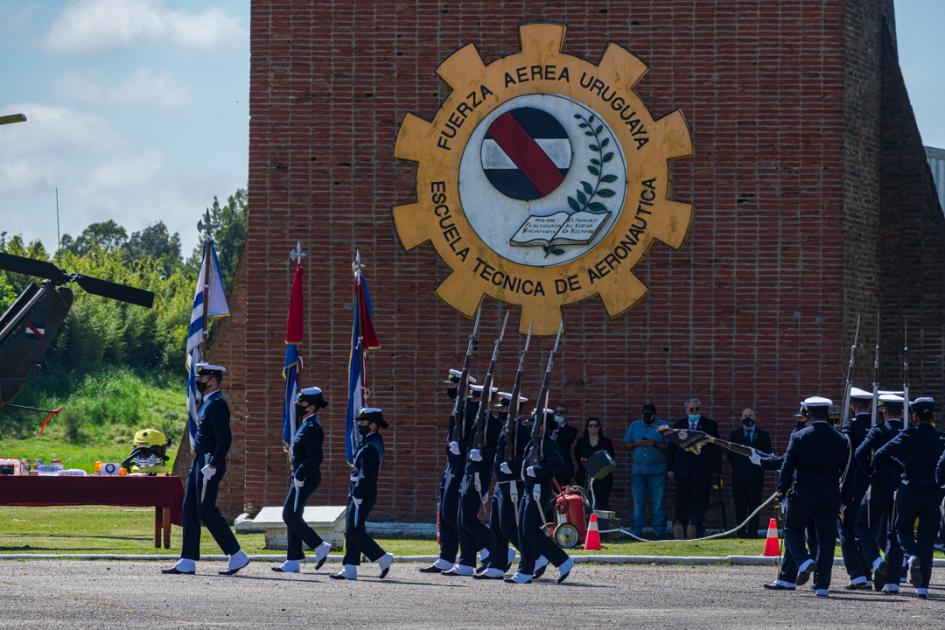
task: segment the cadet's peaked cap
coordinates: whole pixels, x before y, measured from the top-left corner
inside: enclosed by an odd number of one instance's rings
[[[853,400],[872,400],[872,393],[868,391],[861,389],[857,387],[851,387],[850,392],[850,398]]]
[[[910,403],[910,407],[914,413],[919,414],[926,411],[930,412],[934,412],[935,408],[935,400],[931,397],[919,397]]]
[[[900,390],[878,390],[878,393],[880,396],[890,394],[901,396],[902,396],[904,392]]]
[[[831,400],[827,398],[818,396],[813,396],[806,399],[801,403],[804,408],[809,408],[824,407],[829,408],[833,404]]]
[[[310,402],[318,408],[328,407],[329,402],[324,399],[322,389],[316,386],[301,389],[297,396],[297,402]]]
[[[886,404],[902,406],[904,403],[904,398],[900,394],[892,393],[886,393],[879,396],[880,402]]]
[[[379,408],[367,407],[369,408],[362,408],[358,415],[358,421],[362,420],[376,423],[379,427],[386,428],[389,426],[383,416],[382,410]]]
[[[470,389],[474,392],[480,394],[481,394],[485,386],[481,385],[470,385]],[[496,387],[492,387],[491,389],[493,394],[494,393],[498,392],[498,388]]]
[[[211,364],[202,360],[195,365],[195,371],[197,375],[217,373],[222,374],[226,372],[226,368],[224,366],[216,364]]]
[[[512,394],[509,392],[502,392],[498,392],[499,399],[498,403],[496,403],[495,407],[509,407],[512,399]],[[519,395],[519,404],[525,403],[529,400],[526,397]]]
[[[458,383],[462,376],[462,371],[454,369],[449,369],[449,377],[446,383]],[[468,383],[470,384],[474,384],[478,381],[471,375],[467,375]]]

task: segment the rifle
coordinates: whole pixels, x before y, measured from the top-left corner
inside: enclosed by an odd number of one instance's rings
[[[873,374],[873,383],[871,409],[871,426],[874,427],[878,425],[878,405],[879,389],[878,376],[879,362],[880,316],[877,311],[876,332],[876,341],[874,357]]]
[[[518,422],[517,420],[520,406],[519,399],[521,388],[521,384],[525,363],[526,354],[529,346],[532,328],[532,323],[530,322],[526,338],[524,345],[519,354],[519,361],[511,395],[506,426],[506,436],[507,436],[505,461],[512,461],[517,453]]]
[[[907,320],[904,319],[904,330],[903,369],[903,400],[903,430],[908,429],[910,417],[909,382],[908,373],[909,369],[908,352],[908,342],[907,338],[908,332]]]
[[[748,446],[738,444],[712,436],[700,430],[696,430],[673,428],[666,425],[660,425],[656,429],[666,437],[668,441],[680,448],[698,455],[706,444],[714,444],[724,449],[749,457],[754,449]]]
[[[495,343],[491,359],[482,383],[483,389],[476,417],[476,424],[477,432],[475,438],[475,448],[480,449],[484,448],[487,443],[488,419],[490,411],[489,409],[492,397],[492,385],[494,378],[494,372],[504,335],[509,315],[508,310],[504,316],[499,335]]]
[[[543,442],[545,434],[545,416],[544,412],[547,402],[551,373],[563,330],[563,321],[559,327],[554,345],[549,356],[546,368],[536,401],[536,412],[531,431],[532,448],[530,465],[539,465],[543,459]]]
[[[861,317],[858,312],[856,322],[855,336],[850,351],[850,355],[846,377],[843,396],[843,402],[841,420],[841,426],[844,426],[849,420],[851,398],[852,378],[852,371],[854,367],[855,357],[855,353],[857,346]]]
[[[469,368],[472,355],[475,349],[480,321],[481,307],[477,311],[473,329],[468,338],[467,348],[460,378],[454,407],[451,418],[454,424],[454,429],[456,433],[454,441],[462,442],[463,438],[465,419],[465,404],[468,387]]]

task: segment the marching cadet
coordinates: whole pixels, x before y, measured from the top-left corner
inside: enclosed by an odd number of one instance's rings
[[[867,471],[863,471],[857,462],[850,466],[846,479],[843,494],[845,500],[839,519],[839,536],[844,565],[850,579],[845,589],[852,590],[869,589],[873,586],[869,576],[869,570],[863,556],[862,548],[856,534],[856,523],[862,501],[867,489],[869,476]],[[841,430],[850,440],[854,453],[863,441],[871,427],[871,413],[872,393],[856,387],[851,387],[850,396],[850,415]]]
[[[476,570],[476,557],[477,551],[484,566],[487,562],[493,543],[492,534],[489,527],[479,519],[479,511],[485,507],[485,497],[489,491],[497,441],[501,428],[497,416],[488,409],[484,409],[486,434],[481,441],[482,448],[476,448],[476,444],[480,442],[477,435],[477,427],[475,423],[467,433],[469,446],[459,490],[459,543],[460,557],[458,563],[442,574],[451,576],[473,576]],[[478,405],[485,404],[488,397],[484,397],[482,385],[470,385],[474,399]],[[498,389],[492,388],[494,394]]]
[[[927,599],[932,569],[933,547],[941,520],[940,505],[942,498],[941,486],[945,480],[945,441],[945,437],[933,427],[935,403],[931,397],[921,397],[910,403],[911,417],[915,424],[896,435],[874,453],[873,466],[881,469],[891,458],[903,463],[902,481],[895,497],[896,515],[895,530],[902,548],[910,557],[908,565],[910,582],[915,588],[916,597]],[[917,520],[919,525],[914,529]]]
[[[328,406],[321,389],[316,386],[300,390],[295,402],[297,416],[301,421],[291,444],[292,479],[284,505],[282,516],[288,530],[288,543],[286,561],[280,566],[271,568],[277,572],[297,573],[304,558],[302,542],[315,552],[317,571],[325,563],[332,546],[323,540],[304,520],[303,513],[309,497],[320,486],[324,435],[317,414],[320,409]]]
[[[879,397],[882,407],[884,422],[869,431],[855,453],[855,459],[861,470],[870,474],[869,485],[862,501],[857,519],[856,532],[865,561],[873,572],[873,588],[888,593],[898,593],[903,555],[894,530],[894,494],[899,486],[902,464],[893,458],[887,458],[881,466],[874,466],[871,460],[873,454],[901,432],[903,425],[902,416],[904,399],[899,395],[887,393]],[[885,554],[880,556],[880,544],[885,548]]]
[[[342,571],[330,576],[334,579],[356,580],[362,553],[372,562],[377,562],[381,570],[379,576],[382,579],[386,577],[394,559],[393,555],[384,551],[366,531],[366,521],[377,499],[377,485],[384,454],[384,442],[378,430],[389,426],[383,415],[382,410],[377,408],[362,408],[359,413],[357,419],[361,442],[354,458],[353,469],[350,476],[351,484],[347,504],[345,544],[345,552]]]
[[[524,456],[522,478],[524,482],[523,494],[519,507],[519,536],[521,559],[516,573],[504,581],[521,584],[532,582],[536,574],[536,557],[540,555],[551,561],[559,570],[558,583],[564,582],[575,563],[553,539],[546,535],[544,526],[553,502],[552,482],[555,474],[562,465],[563,458],[549,434],[555,427],[554,410],[544,409],[543,418],[544,430],[539,433],[539,440],[529,442]]]
[[[440,551],[439,558],[430,566],[419,569],[421,573],[441,573],[450,569],[455,565],[459,546],[459,490],[462,479],[470,433],[479,403],[463,392],[466,397],[460,420],[451,416],[446,447],[446,463],[439,489],[438,517],[439,527]],[[460,370],[450,369],[447,384],[447,396],[455,401],[462,374]],[[461,421],[463,430],[461,440],[456,427],[457,421]],[[476,384],[477,380],[469,374],[467,383]]]
[[[173,567],[161,571],[165,574],[194,574],[200,554],[201,523],[206,526],[221,549],[229,557],[227,569],[218,572],[223,575],[234,575],[251,561],[243,551],[216,504],[219,485],[227,469],[226,458],[231,445],[230,412],[222,394],[221,387],[225,370],[223,366],[200,362],[195,365],[196,387],[203,399],[198,413],[198,427],[194,440],[195,456],[187,479],[183,504],[183,535],[181,557]]]
[[[802,411],[812,422],[810,426],[792,434],[784,458],[777,485],[778,494],[782,499],[793,491],[787,510],[785,525],[785,540],[799,567],[795,582],[798,586],[806,584],[815,568],[815,563],[805,547],[804,530],[810,520],[815,522],[817,542],[816,569],[814,587],[817,597],[828,597],[837,531],[837,516],[841,502],[840,484],[851,459],[850,441],[829,424],[829,409],[832,403],[829,399],[814,396],[804,400]]]
[[[510,543],[517,549],[521,549],[518,534],[518,521],[517,508],[523,489],[522,482],[515,472],[520,470],[529,437],[530,423],[524,418],[513,419],[517,424],[513,457],[509,460],[509,435],[507,421],[512,394],[507,392],[499,392],[499,419],[503,427],[497,443],[493,469],[496,481],[490,509],[490,528],[494,543],[489,556],[489,563],[486,569],[473,577],[481,579],[503,579],[514,560],[515,552],[508,547]],[[527,398],[519,396],[520,405],[527,402]]]

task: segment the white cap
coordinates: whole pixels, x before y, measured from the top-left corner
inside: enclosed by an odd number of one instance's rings
[[[512,394],[509,392],[502,392],[498,392],[499,402],[494,406],[506,406],[510,405],[512,398]],[[519,404],[525,403],[529,400],[526,397],[519,395]]]
[[[934,398],[930,397],[918,397],[912,401],[911,405],[922,404],[930,404],[934,405],[935,403]]]
[[[299,391],[302,396],[318,396],[323,394],[321,387],[313,386],[311,387],[304,388]]]
[[[878,390],[878,393],[880,396],[885,395],[895,395],[902,396],[904,392],[901,390]]]
[[[198,374],[205,372],[216,372],[225,373],[227,369],[221,365],[215,364],[211,364],[204,361],[199,361],[195,366],[195,372]]]
[[[813,396],[806,399],[802,402],[802,406],[806,408],[823,407],[828,407],[833,404],[831,400],[827,398],[818,396]]]
[[[475,392],[482,393],[484,386],[482,385],[470,385],[470,389]],[[498,392],[498,388],[496,387],[492,387],[492,393],[494,393]]]
[[[458,383],[462,376],[462,371],[455,369],[449,369],[449,379],[445,382],[450,383]],[[471,375],[467,375],[468,383],[470,384],[474,384],[478,381]]]
[[[900,405],[904,405],[904,399],[901,395],[892,393],[887,393],[879,396],[879,400],[884,403],[890,403]]]
[[[872,399],[872,392],[867,391],[854,386],[850,390],[850,399],[863,400]]]

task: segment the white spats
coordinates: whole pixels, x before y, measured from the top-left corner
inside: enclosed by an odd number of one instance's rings
[[[288,573],[298,573],[300,570],[300,564],[301,564],[299,560],[287,560],[282,563],[279,568],[279,572]]]
[[[377,560],[378,564],[381,569],[379,576],[382,579],[386,577],[394,560],[394,556],[390,553],[386,553]]]
[[[174,568],[183,573],[194,573],[196,569],[196,563],[194,560],[186,558],[180,558],[174,566]]]

